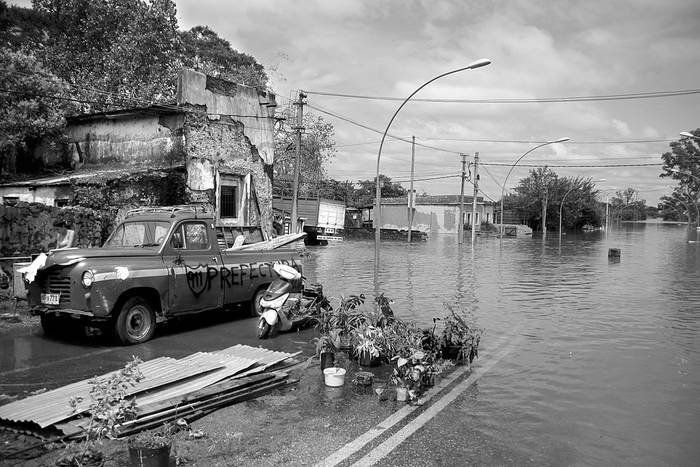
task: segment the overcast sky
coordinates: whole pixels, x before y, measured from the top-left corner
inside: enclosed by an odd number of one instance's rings
[[[648,93],[664,91],[700,90],[700,3],[696,0],[470,1],[344,0],[176,0],[181,29],[207,24],[239,51],[253,55],[268,71],[281,107],[300,90],[309,91],[308,104],[353,121],[356,125],[326,114],[320,114],[335,126],[337,153],[328,175],[341,180],[373,179],[381,135],[400,101],[336,97],[312,94],[316,92],[382,97],[405,98],[425,81],[481,58],[490,58],[490,66],[447,76],[429,85],[414,98],[469,100],[534,99]],[[597,184],[603,189],[634,187],[649,204],[656,205],[659,196],[671,191],[669,179],[659,179],[660,165],[627,167],[632,164],[660,164],[660,156],[680,133],[700,127],[700,93],[667,97],[598,101],[514,103],[468,103],[408,102],[394,122],[389,132],[432,147],[416,147],[415,178],[450,177],[415,182],[418,193],[459,194],[460,152],[471,155],[479,151],[481,184],[486,196],[498,201],[507,169],[524,153],[541,142],[567,137],[573,141],[539,148],[523,159],[507,181],[510,188],[528,174],[527,164],[549,165],[560,176],[582,176],[608,180]],[[410,174],[411,146],[405,142],[387,141],[382,152],[381,171],[395,180],[408,181]],[[619,167],[570,167],[574,165]]]

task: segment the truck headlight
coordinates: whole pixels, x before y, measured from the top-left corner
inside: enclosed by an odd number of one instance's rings
[[[91,287],[94,281],[94,275],[92,271],[90,270],[86,270],[82,275],[81,284],[82,282],[83,287],[87,288]]]

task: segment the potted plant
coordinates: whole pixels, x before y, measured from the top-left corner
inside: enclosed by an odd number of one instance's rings
[[[473,360],[478,357],[478,348],[483,330],[471,326],[448,305],[445,305],[451,313],[443,319],[445,324],[440,339],[442,358],[449,359],[464,363],[472,363]]]
[[[175,432],[171,424],[166,424],[158,430],[145,431],[135,434],[128,438],[127,443],[130,461],[130,465],[138,467],[167,467],[169,464],[170,452],[172,444],[173,435]]]
[[[381,362],[381,353],[383,349],[383,345],[384,335],[381,329],[370,325],[365,326],[356,330],[353,335],[353,347],[354,353],[358,360],[359,366],[378,366]]]
[[[74,412],[85,411],[89,416],[82,439],[67,444],[64,454],[56,461],[56,465],[63,467],[98,465],[102,465],[103,457],[100,446],[105,438],[111,438],[117,435],[117,426],[136,417],[136,410],[134,398],[126,399],[133,386],[144,378],[139,368],[141,360],[135,357],[124,368],[103,378],[94,378],[88,382],[91,386],[89,397],[89,401],[83,401],[82,397],[71,398],[70,405]],[[86,408],[84,402],[89,402]]]
[[[336,329],[334,330],[330,330],[327,334],[323,334],[319,337],[315,339],[316,349],[316,354],[319,358],[321,363],[321,368],[322,372],[326,368],[334,366],[335,357],[335,353],[340,347],[340,331]]]

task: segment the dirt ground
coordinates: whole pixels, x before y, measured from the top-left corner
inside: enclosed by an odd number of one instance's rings
[[[26,301],[20,301],[16,302],[12,299],[4,299],[0,298],[0,333],[9,331],[13,329],[24,327],[30,327],[35,325],[39,325],[40,321],[38,317],[32,316],[29,314],[29,310]]]
[[[189,425],[189,429],[175,434],[171,451],[170,465],[206,466],[255,465],[263,466],[284,464],[307,465],[322,460],[336,449],[368,430],[404,404],[391,400],[381,401],[373,391],[355,387],[348,378],[344,387],[331,388],[324,385],[318,360],[302,361],[296,368],[289,371],[290,378],[299,381],[256,399],[226,407]],[[34,467],[54,465],[64,451],[61,445],[57,444],[29,452],[27,458],[17,458],[0,461],[0,466],[20,465]],[[126,440],[110,440],[100,446],[105,458],[105,466],[130,466]],[[5,435],[0,438],[17,446],[28,447],[41,441],[14,432],[14,439]],[[381,367],[375,370],[376,379],[375,388],[388,378],[388,368]],[[348,363],[348,377],[358,370],[356,363]],[[8,446],[4,446],[5,453],[14,451]]]

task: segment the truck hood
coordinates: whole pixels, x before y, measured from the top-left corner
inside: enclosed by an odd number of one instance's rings
[[[121,261],[125,257],[135,257],[158,256],[158,248],[69,248],[71,249],[55,250],[47,254],[47,259],[44,268],[55,266],[68,266],[79,262],[89,258],[99,258],[118,257]]]

